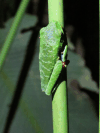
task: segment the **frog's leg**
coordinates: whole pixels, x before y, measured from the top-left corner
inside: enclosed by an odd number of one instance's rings
[[[51,94],[51,91],[58,78],[59,75],[62,69],[62,61],[60,60],[58,60],[55,65],[52,73],[50,79],[48,83],[47,88],[45,92],[48,96],[49,95]]]
[[[65,57],[67,53],[67,47],[69,46],[66,45],[63,52],[62,51],[61,58],[63,66],[64,67],[66,67],[65,62]]]
[[[62,53],[62,59],[61,57],[62,62],[65,62],[65,57],[67,53],[67,47],[69,46],[66,45],[63,52],[62,51],[63,55]]]

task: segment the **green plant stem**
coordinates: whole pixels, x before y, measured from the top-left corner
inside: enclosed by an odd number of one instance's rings
[[[67,101],[66,86],[66,81],[63,80],[59,86],[58,87],[53,97],[52,104],[53,121],[53,132],[56,133],[68,133],[68,119],[67,115],[68,117],[67,112],[68,114],[67,107]],[[62,26],[63,27],[64,27],[63,14],[63,0],[48,0],[48,7],[49,19],[49,23],[53,20],[55,20],[59,22]],[[66,74],[66,73],[67,72],[63,73]]]
[[[0,71],[3,65],[8,52],[11,45],[13,41],[16,34],[17,29],[21,21],[25,11],[30,0],[22,0],[22,1],[19,7],[14,20],[9,32],[8,33],[8,34],[5,41],[2,49],[0,55]]]
[[[99,88],[99,133],[100,133],[100,86]],[[100,25],[99,27],[99,58],[100,56]],[[99,26],[100,24],[100,0],[99,1]],[[99,80],[100,78],[100,59],[99,61]],[[99,87],[100,85],[100,79],[99,81]]]
[[[52,103],[52,107],[53,119],[53,132],[56,133],[68,133],[68,122],[67,118],[68,120],[67,115],[68,111],[67,110],[67,100],[66,95],[67,97],[66,90],[66,81],[63,81],[58,87],[54,95]]]

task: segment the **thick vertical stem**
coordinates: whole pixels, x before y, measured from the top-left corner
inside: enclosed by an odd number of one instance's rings
[[[65,77],[67,76],[65,76],[63,77],[63,73],[64,74],[66,75],[66,69],[64,69],[64,72],[63,70],[61,75],[63,78],[62,77],[62,80],[59,85],[53,97],[52,104],[53,121],[53,132],[56,133],[68,133],[68,119],[67,115],[68,117],[67,113],[68,115],[67,106],[68,103],[67,98],[68,100],[66,91],[67,90],[66,87],[67,89],[66,84],[66,78],[64,78]],[[63,28],[64,26],[64,22],[63,17],[64,19],[63,10],[63,0],[48,0],[48,7],[49,19],[49,23],[53,20],[55,20],[59,22],[62,26]]]
[[[49,23],[53,20],[55,20],[59,22],[62,26],[63,28],[64,26],[64,24],[63,17],[64,19],[63,14],[63,0],[48,0],[48,12],[49,16],[48,14],[49,19]]]

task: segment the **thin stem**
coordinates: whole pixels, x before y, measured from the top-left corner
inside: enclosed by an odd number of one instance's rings
[[[30,0],[22,0],[22,1],[19,7],[14,20],[9,32],[8,33],[8,34],[5,41],[2,49],[0,55],[0,71],[3,65],[8,52],[14,39],[17,29],[21,21],[25,11]]]

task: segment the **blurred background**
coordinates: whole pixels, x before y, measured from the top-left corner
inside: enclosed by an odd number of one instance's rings
[[[40,84],[39,71],[38,57],[39,51],[39,30],[43,27],[47,26],[48,22],[48,0],[30,0],[29,4],[26,11],[21,24],[16,34],[15,40],[14,40],[9,52],[2,70],[0,73],[0,118],[0,133],[7,133],[9,130],[9,133],[23,133],[27,132],[31,133],[40,133],[53,132],[52,117],[52,112],[51,97],[46,96],[41,90]],[[99,1],[91,0],[85,1],[75,0],[77,1],[72,0],[68,1],[64,0],[64,19],[65,29],[67,34],[69,47],[68,58],[70,61],[67,71],[68,75],[68,84],[69,118],[69,133],[82,133],[84,132],[89,133],[98,133],[99,103],[99,61],[99,20],[98,22],[99,14]],[[0,51],[1,51],[6,37],[9,32],[9,30],[15,16],[21,0],[0,0]]]

